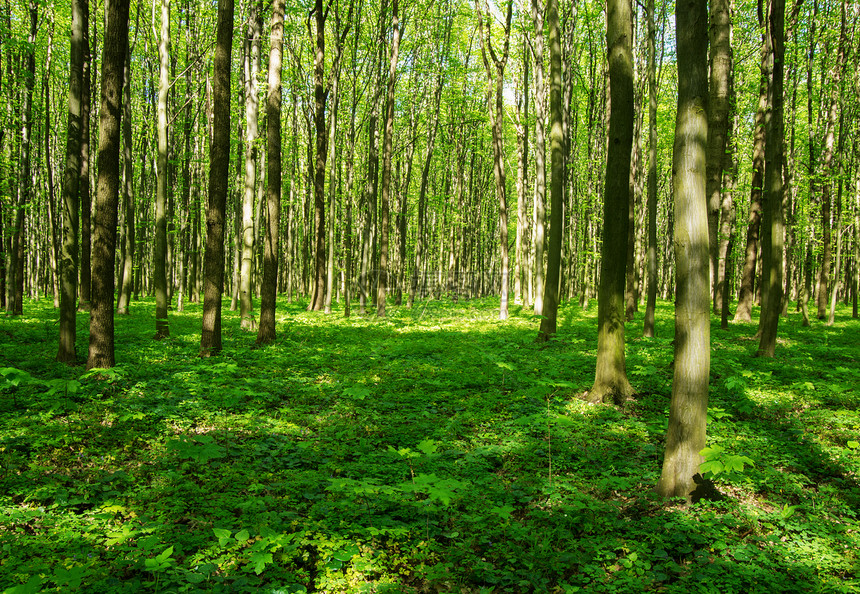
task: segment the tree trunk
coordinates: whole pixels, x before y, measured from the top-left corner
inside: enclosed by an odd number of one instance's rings
[[[222,351],[221,328],[221,303],[224,286],[224,224],[228,186],[230,140],[230,98],[231,59],[234,0],[219,0],[212,96],[214,117],[212,144],[210,150],[209,203],[207,211],[207,226],[206,249],[204,260],[204,302],[201,335],[201,356],[206,358]]]
[[[556,333],[559,292],[563,227],[564,191],[564,139],[562,108],[562,52],[559,28],[558,0],[547,0],[547,20],[549,32],[550,60],[550,120],[551,178],[551,205],[546,282],[544,288],[543,310],[538,339],[547,340]]]
[[[91,298],[91,278],[92,264],[91,260],[92,242],[92,225],[91,214],[92,208],[90,170],[90,148],[91,136],[90,125],[92,114],[92,67],[93,57],[91,51],[89,29],[89,13],[87,13],[87,20],[84,26],[84,54],[82,86],[81,125],[81,149],[80,170],[79,174],[81,178],[79,187],[80,197],[80,296],[78,306],[78,311],[89,311]]]
[[[624,334],[625,312],[624,302],[628,233],[628,215],[630,195],[630,173],[633,136],[634,101],[632,47],[632,4],[630,0],[607,0],[607,50],[610,81],[610,100],[609,137],[605,181],[604,206],[604,221],[598,306],[598,345],[595,383],[586,396],[590,402],[613,402],[619,406],[634,393],[626,375]]]
[[[761,69],[759,98],[755,121],[752,163],[753,168],[750,195],[750,207],[748,221],[744,262],[742,273],[738,303],[734,318],[734,322],[751,322],[760,228],[762,212],[762,190],[765,155],[765,117],[769,108],[768,97],[768,62],[770,58],[769,44],[762,34]],[[759,15],[760,27],[764,27],[763,16]]]
[[[120,174],[119,160],[120,150],[120,132],[123,90],[123,74],[128,48],[128,38],[129,0],[113,0],[108,7],[102,61],[97,192],[95,209],[89,353],[87,369],[114,367],[115,362],[114,349],[114,311],[116,236]]]
[[[253,313],[252,284],[254,252],[255,248],[254,217],[255,198],[257,186],[257,152],[259,101],[259,86],[257,81],[260,65],[262,14],[261,8],[255,0],[249,4],[250,11],[247,32],[244,42],[245,121],[244,187],[243,192],[240,241],[241,247],[240,286],[239,284],[241,328],[250,331],[256,331],[256,323]]]
[[[69,78],[68,120],[65,163],[62,186],[63,204],[62,228],[63,232],[60,267],[61,287],[60,304],[59,345],[57,361],[71,363],[75,362],[77,281],[78,271],[78,225],[80,172],[81,116],[81,105],[86,16],[88,12],[88,0],[72,0],[71,11],[72,15]]]
[[[488,78],[492,81],[495,77],[495,101],[494,108],[490,110],[493,144],[494,174],[496,185],[496,192],[499,203],[499,227],[501,267],[500,308],[499,320],[505,320],[508,316],[509,266],[508,222],[503,124],[504,124],[504,73],[509,53],[513,0],[507,3],[506,21],[504,27],[504,38],[502,55],[498,58],[492,45],[489,19],[486,25],[486,34],[483,21],[485,14],[488,19],[490,12],[486,2],[483,11],[476,0],[476,10],[478,14],[479,34],[484,65]],[[492,94],[488,90],[488,98]]]
[[[718,273],[719,261],[719,225],[721,205],[723,171],[727,166],[726,143],[729,118],[732,63],[733,58],[731,44],[732,26],[730,0],[712,0],[709,4],[710,12],[709,37],[710,45],[710,72],[708,108],[708,135],[706,181],[706,192],[708,208],[708,220],[711,290],[714,312],[718,311],[719,305],[718,291],[719,277]]]
[[[275,318],[277,289],[281,191],[282,164],[281,157],[281,117],[282,89],[281,85],[285,0],[275,0],[273,8],[268,76],[267,107],[266,119],[267,123],[267,180],[265,246],[260,311],[260,320],[256,344],[268,344],[274,342],[276,335]]]
[[[30,193],[32,184],[31,176],[32,128],[32,108],[35,79],[35,45],[38,15],[35,2],[31,0],[28,5],[30,24],[28,39],[29,48],[24,55],[24,86],[21,110],[20,156],[17,185],[17,194],[13,222],[7,286],[7,311],[13,315],[23,315],[25,232],[25,214],[31,199]]]
[[[765,155],[765,185],[766,191],[764,215],[762,223],[764,231],[762,242],[762,305],[759,330],[761,335],[757,356],[774,357],[779,318],[782,310],[784,226],[783,221],[783,182],[782,178],[784,141],[783,126],[784,30],[784,16],[785,0],[768,0],[768,32],[772,58],[769,62],[771,75],[769,89],[769,100],[771,107],[766,123],[767,137]]]
[[[673,177],[675,212],[674,236],[676,269],[676,295],[673,385],[663,467],[656,490],[662,497],[684,497],[689,502],[694,495],[701,457],[699,453],[706,445],[706,424],[710,359],[710,308],[708,214],[705,196],[708,81],[707,72],[707,6],[704,0],[676,4],[677,51],[679,87],[673,158]]]
[[[399,5],[398,0],[392,0],[392,44],[387,86],[386,111],[383,139],[383,162],[381,196],[380,233],[380,254],[379,277],[377,295],[377,317],[386,317],[386,297],[388,288],[389,270],[389,208],[391,189],[391,177],[394,122],[394,109],[396,72],[401,34],[400,30],[398,9]]]
[[[128,50],[123,73],[124,79],[123,92],[124,96],[122,124],[123,128],[123,156],[124,178],[123,184],[124,228],[123,238],[124,244],[122,252],[120,283],[118,296],[117,315],[130,315],[129,309],[133,282],[133,256],[135,248],[135,223],[134,219],[135,207],[133,179],[134,171],[132,156],[132,145],[133,139],[132,130],[131,93],[131,57],[135,43]]]
[[[535,295],[534,304],[534,314],[541,316],[544,310],[544,251],[546,240],[546,133],[545,127],[546,115],[546,86],[544,80],[544,15],[538,0],[531,0],[532,13],[534,28],[534,40],[532,45],[534,61],[535,89],[535,171],[533,246]]]
[[[161,0],[161,13],[160,32],[158,44],[159,70],[157,116],[158,120],[157,135],[157,182],[155,206],[155,247],[153,256],[154,282],[156,304],[155,339],[161,339],[170,336],[168,318],[167,242],[168,170],[168,125],[167,106],[170,87],[170,0]]]
[[[655,319],[657,284],[657,125],[656,27],[655,0],[647,0],[646,16],[648,23],[648,63],[649,115],[649,163],[647,189],[648,242],[646,259],[647,263],[647,286],[646,311],[643,326],[643,336],[648,337],[655,337]]]

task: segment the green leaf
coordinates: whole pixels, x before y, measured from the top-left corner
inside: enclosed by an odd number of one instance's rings
[[[715,476],[721,473],[724,469],[723,463],[717,460],[713,460],[704,462],[700,465],[699,470],[702,474],[710,472]]]
[[[236,533],[235,537],[238,542],[244,542],[248,540],[250,536],[249,532],[247,529],[243,529]]]
[[[422,451],[426,455],[430,455],[436,452],[438,448],[438,442],[431,439],[427,439],[420,442],[417,446],[418,449]]]
[[[267,564],[271,564],[273,561],[273,557],[271,553],[265,552],[258,552],[256,553],[252,553],[250,557],[250,561],[249,565],[253,565],[255,573],[259,576],[261,574]]]
[[[172,545],[166,549],[160,554],[156,557],[156,561],[162,563],[168,559],[172,554],[174,549]]]
[[[856,449],[860,448],[860,442],[852,440],[847,442],[847,447],[851,449]]]

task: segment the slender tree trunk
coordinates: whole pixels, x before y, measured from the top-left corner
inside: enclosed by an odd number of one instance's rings
[[[710,286],[708,280],[709,261],[708,214],[705,196],[708,81],[707,72],[707,9],[705,0],[676,4],[677,49],[679,88],[673,159],[673,177],[675,212],[674,236],[676,268],[676,295],[673,385],[663,467],[656,491],[664,497],[683,497],[689,500],[693,497],[701,458],[699,452],[705,447],[710,359]]]
[[[96,198],[93,253],[92,298],[91,305],[89,354],[86,369],[109,368],[115,366],[114,343],[114,314],[116,235],[120,178],[120,132],[123,90],[123,73],[128,45],[129,0],[113,0],[108,7],[102,61],[97,194]]]
[[[124,243],[122,253],[120,282],[117,307],[117,315],[130,315],[129,309],[133,282],[133,256],[135,248],[135,223],[134,219],[135,207],[133,178],[134,172],[132,149],[133,138],[132,133],[131,88],[131,57],[135,43],[127,52],[124,70],[123,92],[124,96],[122,125],[123,129],[123,155],[124,179],[123,183],[124,227],[123,239]],[[138,19],[139,24],[139,8]]]
[[[766,123],[767,137],[765,155],[765,181],[766,195],[763,222],[764,234],[762,242],[762,308],[759,327],[761,336],[757,356],[774,357],[779,318],[782,310],[784,229],[783,216],[783,182],[782,178],[784,138],[783,129],[784,28],[784,16],[785,0],[768,0],[768,32],[772,58],[769,62],[771,75],[769,89],[769,100],[771,107]]]
[[[282,141],[281,120],[282,88],[281,83],[285,0],[274,0],[268,70],[267,111],[266,115],[267,127],[267,163],[268,171],[267,180],[265,246],[260,311],[260,321],[257,338],[257,344],[268,344],[274,342],[276,335],[275,321],[278,267],[281,189],[282,174],[281,145]]]
[[[519,154],[517,176],[517,219],[515,288],[514,293],[515,303],[527,305],[524,297],[527,285],[526,271],[527,267],[525,262],[527,251],[525,244],[527,231],[526,206],[526,195],[528,183],[529,143],[529,57],[527,47],[527,42],[524,41],[523,62],[523,87],[522,96],[517,99],[519,123],[517,129]]]
[[[768,62],[770,58],[770,46],[763,34],[762,38],[761,71],[758,106],[755,118],[755,126],[753,148],[753,168],[750,195],[750,207],[747,227],[745,252],[738,303],[734,318],[734,322],[751,322],[753,303],[762,208],[762,189],[765,159],[765,117],[769,108],[768,97]],[[763,16],[759,14],[760,27],[764,27]]]
[[[546,240],[546,134],[545,126],[546,116],[546,86],[544,80],[544,14],[539,4],[541,0],[531,0],[532,17],[535,30],[532,46],[534,59],[535,91],[535,182],[533,240],[534,276],[535,289],[534,310],[535,315],[543,315],[544,305],[544,251]]]
[[[494,175],[496,183],[496,192],[499,203],[499,223],[501,279],[499,320],[506,320],[508,315],[509,273],[508,218],[503,125],[504,121],[504,73],[509,53],[513,0],[508,1],[504,31],[504,39],[501,57],[497,56],[492,44],[489,19],[486,25],[486,34],[483,21],[485,14],[488,19],[490,12],[486,2],[483,10],[476,0],[476,11],[478,12],[479,34],[483,60],[488,78],[492,81],[495,77],[495,105],[490,110],[492,126],[494,169]]]
[[[80,296],[78,306],[78,311],[89,311],[91,298],[91,278],[92,264],[91,260],[92,242],[92,226],[91,213],[92,209],[90,167],[90,151],[91,133],[90,129],[92,96],[93,57],[91,51],[89,29],[89,12],[88,10],[84,27],[84,54],[82,86],[81,123],[81,154],[79,174],[81,178],[79,187],[80,197]]]
[[[157,182],[155,206],[155,248],[153,257],[154,281],[156,304],[155,339],[161,339],[169,336],[168,309],[167,248],[168,166],[168,95],[170,88],[170,0],[161,0],[161,17],[158,49],[159,61],[159,74],[157,116],[158,120],[157,137],[158,149],[157,164]]]
[[[55,310],[59,307],[60,299],[60,285],[59,261],[60,245],[57,230],[57,221],[54,173],[53,168],[53,161],[50,141],[52,133],[50,89],[50,75],[52,63],[54,35],[54,15],[51,11],[47,55],[47,63],[43,80],[45,120],[44,140],[47,186],[48,191],[47,200],[47,209],[50,240],[50,263]],[[2,233],[0,233],[0,241],[2,241]]]
[[[823,160],[823,166],[825,179],[822,189],[822,230],[823,234],[822,257],[822,264],[819,275],[818,294],[818,318],[823,321],[827,314],[828,287],[830,282],[833,246],[831,228],[832,224],[832,190],[840,169],[842,159],[834,160],[834,147],[836,143],[837,127],[841,128],[842,99],[843,91],[841,83],[846,59],[846,44],[847,40],[846,27],[846,0],[842,0],[840,36],[837,56],[830,84],[830,102],[827,119]],[[832,292],[834,296],[839,282],[839,264],[837,263],[834,276]],[[839,234],[839,223],[835,226],[837,233],[837,244],[841,238]],[[832,325],[832,311],[827,325]],[[837,117],[841,118],[837,124]]]
[[[544,289],[543,312],[538,339],[546,340],[556,333],[559,298],[559,287],[563,228],[564,190],[564,140],[562,106],[562,52],[559,28],[558,0],[547,0],[547,20],[549,31],[550,61],[550,142],[552,175],[551,180],[551,211],[549,235],[549,244],[546,280]]]
[[[647,0],[646,16],[648,24],[648,63],[649,115],[649,164],[647,186],[648,245],[646,258],[647,264],[647,284],[646,311],[643,327],[643,336],[648,337],[655,337],[655,319],[657,284],[657,146],[658,139],[657,132],[656,20],[655,9],[655,0]]]
[[[253,313],[252,285],[253,263],[255,248],[254,217],[255,197],[258,183],[257,175],[259,88],[257,81],[260,66],[262,11],[257,1],[251,1],[250,12],[246,37],[244,42],[245,116],[245,149],[243,198],[242,202],[240,287],[239,285],[241,326],[243,330],[256,331],[256,323]]]
[[[212,96],[214,117],[212,144],[210,150],[209,205],[207,211],[207,226],[206,249],[204,260],[204,303],[201,336],[201,357],[208,357],[222,351],[221,328],[221,304],[224,285],[224,223],[228,185],[230,138],[230,98],[231,58],[234,0],[219,0]]]
[[[60,267],[61,287],[58,362],[73,363],[76,359],[75,345],[76,341],[76,311],[78,264],[78,225],[80,172],[81,116],[81,102],[85,37],[84,37],[88,0],[72,0],[71,11],[72,15],[68,107],[68,120],[65,163],[62,188],[63,202],[63,212],[62,223],[63,234]]]
[[[630,0],[607,0],[607,47],[610,82],[610,101],[609,138],[605,179],[603,240],[601,252],[601,265],[598,301],[598,345],[595,381],[587,396],[590,402],[613,402],[620,406],[634,391],[627,377],[625,363],[625,309],[624,302],[628,233],[628,215],[630,195],[630,172],[633,135],[634,101],[632,47],[632,5]]]
[[[31,199],[30,193],[32,184],[31,176],[32,128],[32,108],[35,79],[35,45],[38,15],[36,3],[32,0],[27,4],[30,23],[28,38],[29,49],[27,49],[23,58],[24,64],[24,85],[21,109],[21,121],[20,156],[17,185],[17,198],[14,212],[8,284],[7,311],[13,315],[23,315],[25,232],[25,214]]]
[[[710,71],[708,113],[708,135],[706,185],[708,209],[709,249],[710,259],[711,289],[714,312],[718,311],[719,305],[718,301],[719,231],[723,173],[728,162],[726,156],[726,143],[729,118],[732,63],[733,58],[731,44],[732,25],[730,0],[711,0],[709,4],[710,14],[709,34],[710,42]]]
[[[380,230],[380,268],[377,295],[377,317],[386,317],[386,297],[388,288],[389,270],[389,208],[391,189],[391,175],[393,144],[395,88],[400,40],[401,36],[398,9],[399,5],[398,0],[392,0],[392,38],[391,53],[387,87],[386,110],[383,139],[383,161],[381,199]]]

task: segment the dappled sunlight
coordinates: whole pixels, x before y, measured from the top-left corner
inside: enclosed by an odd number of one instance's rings
[[[54,341],[32,323],[16,329],[27,342],[5,340],[3,365],[25,369],[34,382],[5,389],[0,402],[0,544],[10,544],[11,558],[0,570],[21,584],[37,574],[45,588],[68,589],[75,581],[98,590],[193,586],[203,590],[262,591],[279,587],[357,591],[364,585],[408,591],[494,588],[498,591],[549,591],[560,583],[590,591],[673,591],[706,582],[727,591],[790,590],[799,584],[820,587],[856,581],[857,520],[853,511],[860,502],[857,392],[848,388],[857,375],[849,361],[856,321],[820,332],[787,333],[790,344],[772,360],[753,358],[748,326],[715,332],[707,442],[732,469],[712,477],[724,500],[668,508],[651,494],[661,467],[672,378],[672,305],[658,304],[657,339],[634,338],[642,313],[628,323],[627,371],[640,393],[622,407],[588,404],[576,397],[594,381],[596,318],[573,305],[562,306],[559,336],[548,343],[536,344],[537,321],[513,307],[508,322],[498,323],[489,304],[430,304],[421,316],[391,307],[388,320],[307,313],[300,304],[279,304],[278,340],[267,348],[254,348],[255,335],[240,330],[238,313],[226,312],[224,353],[207,361],[199,358],[199,320],[191,303],[182,315],[171,312],[171,338],[151,340],[152,302],[135,303],[132,317],[119,319],[118,369],[103,380],[52,361]],[[59,381],[50,395],[41,380]],[[829,365],[814,365],[826,349]],[[740,471],[731,461],[752,459]]]

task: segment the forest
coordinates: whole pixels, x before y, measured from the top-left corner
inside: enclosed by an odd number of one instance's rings
[[[0,590],[5,594],[37,592],[853,592],[860,589],[860,394],[858,296],[860,288],[860,4],[846,0],[692,0],[687,3],[621,0],[304,0],[0,0],[0,358]]]

